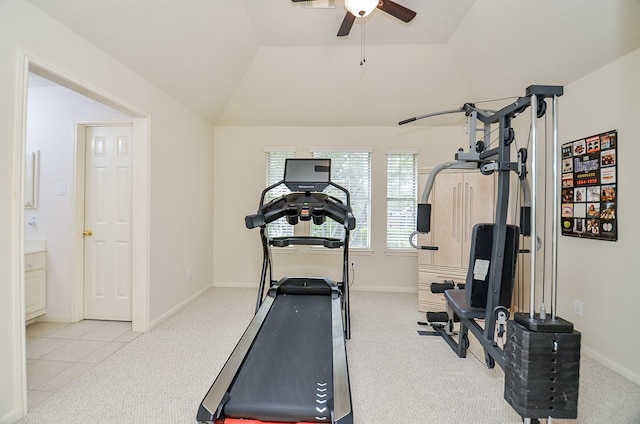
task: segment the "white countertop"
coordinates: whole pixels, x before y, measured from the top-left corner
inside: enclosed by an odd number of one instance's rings
[[[25,240],[24,243],[24,253],[26,254],[46,251],[46,240]]]

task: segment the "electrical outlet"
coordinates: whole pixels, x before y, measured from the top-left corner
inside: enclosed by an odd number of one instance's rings
[[[192,272],[191,268],[187,268],[186,273],[186,279],[187,281],[191,280],[192,276]]]
[[[582,316],[583,314],[583,302],[580,300],[574,300],[574,313],[579,316]]]

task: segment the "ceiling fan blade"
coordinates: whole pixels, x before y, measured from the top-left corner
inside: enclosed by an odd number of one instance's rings
[[[347,36],[349,33],[355,21],[356,17],[348,11],[345,16],[337,34],[338,37]]]
[[[377,8],[401,20],[406,23],[410,22],[416,15],[416,12],[394,2],[389,0],[382,0]]]

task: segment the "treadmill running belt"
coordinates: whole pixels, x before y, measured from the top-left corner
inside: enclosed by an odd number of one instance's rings
[[[282,294],[277,296],[229,391],[230,398],[224,407],[225,416],[270,421],[288,421],[331,422],[330,405],[333,396],[332,337],[332,314],[331,295],[290,295]]]

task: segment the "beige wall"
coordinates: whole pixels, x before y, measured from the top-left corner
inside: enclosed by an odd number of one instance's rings
[[[419,148],[419,166],[424,167],[451,160],[457,148],[467,146],[468,142],[462,127],[428,127],[416,125],[403,127],[275,127],[216,127],[215,158],[215,196],[216,212],[214,216],[214,285],[258,285],[262,258],[258,230],[248,231],[244,225],[244,216],[256,212],[260,194],[265,186],[265,147],[294,147],[297,157],[308,157],[312,147],[338,147],[352,148],[363,147],[372,149],[371,249],[367,251],[352,250],[351,258],[355,265],[354,290],[417,291],[417,266],[416,251],[400,255],[387,252],[385,236],[386,216],[386,149]],[[340,277],[341,254],[311,253],[307,247],[297,246],[298,255],[275,253],[275,277],[290,275],[327,275],[333,278]]]
[[[152,324],[160,320],[189,298],[212,283],[212,235],[213,195],[211,189],[213,174],[213,127],[194,115],[122,65],[41,12],[25,0],[1,0],[0,6],[0,130],[0,263],[0,382],[0,423],[13,422],[24,413],[24,314],[20,305],[23,223],[21,180],[23,153],[22,136],[23,85],[26,58],[136,112],[138,117],[149,117],[148,211],[143,211],[142,222],[136,223],[148,227],[148,300],[146,321]],[[193,279],[187,282],[185,275],[187,266],[193,269]],[[144,196],[148,193],[135,193]]]
[[[640,208],[640,187],[638,183],[637,161],[640,156],[640,145],[638,138],[638,117],[640,113],[640,49],[566,86],[564,96],[559,99],[560,143],[611,130],[617,129],[619,138],[618,153],[618,242],[611,242],[561,237],[558,245],[559,263],[559,311],[561,316],[573,322],[582,335],[582,350],[640,385],[640,326],[637,314],[640,289],[635,265],[639,257],[640,227],[637,222],[637,212]],[[573,304],[575,299],[583,301],[584,312],[582,317],[573,314]]]

